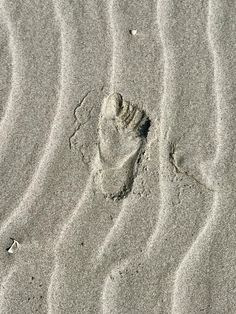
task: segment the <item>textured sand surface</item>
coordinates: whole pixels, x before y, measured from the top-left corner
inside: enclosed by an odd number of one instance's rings
[[[121,0],[0,0],[0,253],[0,314],[83,314],[236,314],[236,35],[236,0]]]

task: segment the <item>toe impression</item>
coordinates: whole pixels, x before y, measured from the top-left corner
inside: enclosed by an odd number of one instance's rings
[[[122,97],[121,95],[117,93],[114,93],[109,96],[108,97],[105,101],[105,107],[103,111],[104,116],[109,119],[113,119],[116,118],[117,114],[118,116],[121,110],[122,101]]]

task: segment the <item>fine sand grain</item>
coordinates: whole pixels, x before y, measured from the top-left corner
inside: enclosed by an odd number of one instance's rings
[[[236,0],[177,1],[173,0],[0,0],[0,261],[0,314],[224,314],[236,314],[236,156]]]

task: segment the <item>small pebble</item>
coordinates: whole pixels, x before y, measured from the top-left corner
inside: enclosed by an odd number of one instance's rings
[[[137,34],[137,30],[135,28],[134,30],[130,30],[130,34],[132,35],[136,35]]]

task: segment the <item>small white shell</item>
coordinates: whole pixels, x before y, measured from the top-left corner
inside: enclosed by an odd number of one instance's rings
[[[7,251],[8,251],[8,253],[12,254],[16,252],[18,250],[19,246],[19,242],[13,239],[12,238],[13,242],[11,246]]]

